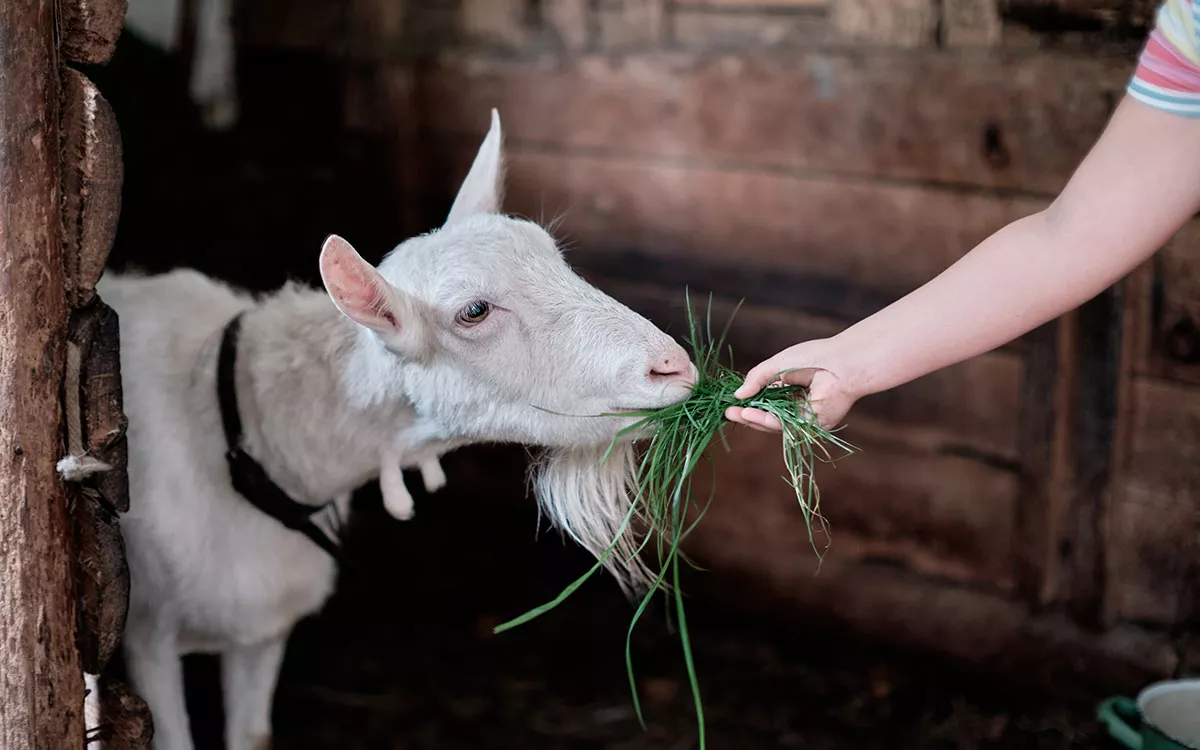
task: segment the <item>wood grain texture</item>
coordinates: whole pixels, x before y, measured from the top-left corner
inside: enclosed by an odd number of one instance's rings
[[[1101,52],[1083,56],[990,53],[950,54],[922,51],[864,54],[855,50],[809,48],[786,54],[695,55],[662,53],[613,58],[596,56],[526,60],[449,58],[421,73],[421,111],[428,133],[483,137],[489,108],[498,106],[510,144],[538,145],[543,150],[586,150],[729,165],[1011,189],[1052,195],[1058,192],[1102,130],[1132,71],[1133,60]]]
[[[71,490],[74,507],[79,600],[79,643],[83,669],[90,674],[102,674],[116,650],[123,633],[128,608],[130,580],[124,545],[116,513],[103,501],[95,490],[87,487],[78,487]]]
[[[128,0],[61,0],[57,4],[60,10],[63,34],[60,51],[72,62],[87,64],[102,64],[108,62],[112,56],[121,33],[128,6]]]
[[[608,51],[618,52],[642,49],[654,49],[660,46],[664,39],[665,15],[665,0],[603,0],[595,6],[597,38],[598,45]]]
[[[1200,422],[1200,391],[1191,386],[1139,377],[1133,384],[1133,423],[1129,460],[1121,481],[1114,490],[1106,533],[1108,592],[1111,607],[1119,618],[1174,627],[1187,622],[1200,595],[1200,583],[1195,576],[1195,561],[1200,558]]]
[[[1062,493],[1064,460],[1062,440],[1065,423],[1059,345],[1062,338],[1060,321],[1051,321],[1028,334],[1019,409],[1019,442],[1021,489],[1017,499],[1014,535],[1014,577],[1020,598],[1035,610],[1049,599],[1049,586],[1057,552],[1057,536],[1056,509],[1062,506]]]
[[[1000,43],[1002,35],[1002,23],[997,0],[941,0],[941,32],[944,44],[948,47],[991,47]]]
[[[119,750],[148,750],[153,736],[153,717],[146,703],[123,683],[113,680],[105,680],[102,686],[102,696],[101,711],[106,748],[119,748]]]
[[[1062,593],[1069,611],[1076,622],[1093,627],[1101,625],[1106,584],[1106,556],[1108,552],[1104,531],[1107,524],[1117,447],[1116,442],[1124,305],[1122,284],[1118,284],[1086,303],[1076,311],[1075,347],[1077,375],[1071,396],[1074,401],[1069,429],[1071,495],[1067,512],[1063,553],[1063,572],[1068,582]]]
[[[5,593],[0,602],[0,747],[10,750],[81,747],[84,734],[83,715],[84,684],[77,647],[72,530],[64,489],[54,465],[63,454],[61,407],[67,314],[61,238],[59,148],[59,75],[54,38],[54,4],[37,0],[6,0],[0,13],[0,49],[4,50],[4,70],[0,77],[0,499],[0,578]]]
[[[84,669],[90,674],[101,674],[115,650],[123,632],[129,597],[129,572],[117,514],[129,509],[127,462],[126,419],[122,409],[118,319],[116,313],[98,298],[86,307],[73,313],[69,328],[69,340],[79,348],[81,356],[80,389],[81,441],[87,454],[108,464],[110,468],[71,488],[74,510],[79,589],[80,627],[79,641]]]
[[[752,52],[761,54],[765,50],[786,49],[790,52],[831,46],[833,36],[826,14],[816,12],[796,13],[716,13],[709,9],[700,10],[690,5],[678,5],[669,17],[673,46],[702,54]]]
[[[834,466],[818,468],[822,512],[830,526],[831,538],[816,537],[817,550],[829,546],[827,560],[883,560],[939,579],[971,584],[993,592],[1011,589],[1011,553],[1014,507],[1018,483],[1014,472],[910,443],[905,429],[858,416],[841,435],[862,450]],[[717,568],[749,570],[768,580],[781,568],[818,571],[818,562],[792,488],[782,478],[785,474],[778,436],[766,435],[746,429],[729,430],[730,453],[715,447],[711,468],[703,464],[696,472],[696,497],[707,497],[715,479],[715,503],[689,539]]]
[[[938,18],[938,5],[927,0],[834,0],[832,4],[832,21],[835,29],[850,39],[877,44],[910,47],[934,44]]]
[[[68,294],[72,307],[79,307],[92,300],[95,285],[102,273],[115,239],[120,213],[123,178],[122,143],[115,116],[110,106],[91,81],[77,71],[68,68],[64,71],[63,114],[63,235]]]
[[[1139,352],[1137,368],[1140,373],[1200,385],[1200,222],[1192,221],[1183,227],[1151,263],[1151,286],[1146,313],[1151,335],[1144,350]]]
[[[86,310],[77,312],[71,322],[71,340],[80,344],[83,356],[81,374],[82,396],[83,442],[88,454],[112,466],[112,470],[98,474],[92,481],[105,503],[121,514],[129,510],[129,493],[127,469],[127,419],[123,411],[123,398],[120,364],[119,320],[115,311],[97,298]]]

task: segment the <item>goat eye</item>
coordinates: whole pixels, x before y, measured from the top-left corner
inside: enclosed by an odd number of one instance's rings
[[[460,322],[469,325],[473,325],[482,321],[490,314],[491,306],[488,302],[481,300],[476,300],[467,305],[459,314],[458,318]]]

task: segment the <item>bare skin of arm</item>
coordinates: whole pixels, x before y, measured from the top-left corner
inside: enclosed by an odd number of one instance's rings
[[[735,395],[744,399],[777,380],[808,386],[812,409],[822,426],[836,427],[858,399],[899,385],[999,347],[1093,298],[1149,258],[1200,208],[1200,119],[1170,114],[1127,97],[1120,103],[1108,126],[1057,199],[1047,209],[1014,222],[996,232],[931,281],[881,311],[830,338],[804,342],[784,350],[753,368]],[[760,410],[729,407],[726,418],[760,430],[780,431],[778,421]]]

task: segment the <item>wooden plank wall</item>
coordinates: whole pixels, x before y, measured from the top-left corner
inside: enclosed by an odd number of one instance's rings
[[[1127,81],[1157,4],[1148,0],[463,0],[365,0],[351,4],[246,0],[238,22],[242,44],[257,50],[298,50],[345,59],[345,125],[395,140],[399,204],[417,207],[412,232],[437,225],[486,127],[489,107],[501,110],[510,160],[507,210],[555,224],[579,270],[659,323],[680,331],[683,288],[714,293],[721,313],[746,298],[730,338],[743,367],[797,340],[829,335],[920,285],[1003,224],[1046,206],[1101,132]],[[717,458],[719,502],[697,535],[694,551],[714,568],[738,571],[802,606],[820,590],[828,608],[857,612],[851,583],[879,565],[898,567],[944,591],[965,589],[1017,607],[1024,618],[1065,617],[1073,626],[1177,635],[1196,619],[1200,518],[1200,223],[1188,226],[1153,263],[1087,306],[1001,350],[866,400],[856,408],[846,435],[865,451],[821,478],[834,543],[820,577],[789,490],[778,480],[778,444],[755,434],[736,432],[732,456]],[[1136,650],[1139,667],[1158,675],[1179,661],[1150,649]],[[936,609],[919,597],[906,603],[910,626]]]

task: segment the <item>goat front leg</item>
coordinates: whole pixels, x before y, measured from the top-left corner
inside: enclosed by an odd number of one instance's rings
[[[413,499],[405,484],[398,458],[390,455],[383,455],[379,481],[385,508],[392,517],[398,520],[410,520],[414,514],[414,506]]]
[[[447,479],[439,461],[438,457],[434,457],[421,463],[419,467],[424,485],[427,492],[432,493],[437,491],[445,486]]]
[[[163,625],[147,625],[131,620],[126,630],[124,641],[127,665],[132,686],[145,701],[150,710],[154,726],[152,750],[194,750],[185,700],[182,663],[177,644],[177,629]]]
[[[253,645],[233,647],[223,652],[221,661],[223,694],[226,724],[226,750],[269,750],[271,745],[271,710],[278,677],[286,647],[287,636],[286,632],[276,638]]]

